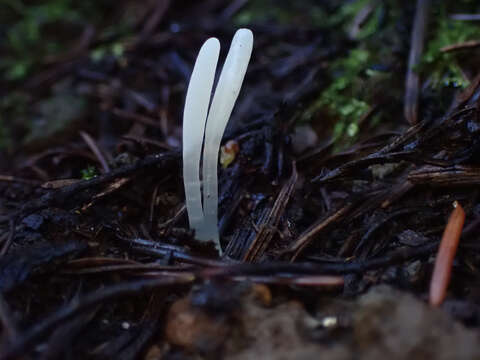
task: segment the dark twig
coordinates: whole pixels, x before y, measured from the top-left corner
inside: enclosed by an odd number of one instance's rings
[[[391,221],[396,217],[416,211],[419,211],[419,209],[405,208],[406,209],[401,209],[393,212],[387,215],[384,219],[380,220],[375,219],[374,223],[362,237],[354,251],[354,254],[359,255],[360,251],[364,258],[369,254],[375,244],[371,240],[369,243],[369,240],[372,236],[377,231],[387,224],[391,225]]]
[[[480,168],[471,166],[466,166],[459,165],[445,168],[433,166],[424,166],[409,173],[408,180],[415,184],[427,184],[437,186],[448,186],[471,185],[476,185],[480,184]]]
[[[288,252],[293,252],[292,261],[296,259],[306,246],[307,247],[313,240],[317,236],[329,226],[334,223],[343,220],[346,216],[351,210],[353,206],[352,204],[347,204],[326,217],[319,220],[312,225],[300,235],[298,239],[292,244],[288,250]]]
[[[408,64],[406,79],[404,105],[404,114],[408,122],[412,125],[416,124],[418,121],[418,106],[420,90],[420,78],[416,68],[420,61],[422,54],[424,45],[424,41],[428,18],[428,14],[430,6],[430,0],[417,0],[417,6],[411,36],[411,45]]]
[[[83,131],[80,131],[80,135],[84,141],[93,153],[101,165],[105,173],[106,173],[110,172],[110,168],[107,161],[106,161],[105,157],[95,141],[89,134]]]
[[[342,261],[318,263],[307,262],[298,263],[274,262],[258,264],[240,264],[206,269],[198,275],[205,277],[224,277],[245,275],[253,275],[257,276],[266,275],[286,276],[287,275],[295,276],[306,275],[332,275],[349,274],[353,273],[360,274],[368,270],[378,269],[407,261],[424,257],[433,254],[438,247],[438,241],[424,245],[410,248],[404,247],[390,252],[384,256],[363,260],[356,260],[349,262]]]
[[[350,172],[356,169],[361,168],[365,168],[371,165],[377,164],[381,164],[394,162],[398,162],[404,160],[417,161],[416,157],[414,152],[408,151],[404,151],[400,152],[393,152],[386,154],[372,154],[363,158],[349,162],[337,168],[330,171],[325,174],[321,174],[315,177],[310,181],[315,182],[330,182],[337,178],[346,176]]]
[[[298,178],[298,174],[294,164],[292,167],[292,174],[289,180],[282,188],[271,210],[262,224],[257,224],[260,229],[245,255],[243,260],[249,262],[255,262],[259,260],[269,245],[274,235],[278,231],[277,229],[280,219],[285,210],[288,203],[294,191],[296,182]]]
[[[127,245],[132,246],[131,250],[141,253],[157,257],[165,258],[170,257],[180,262],[185,263],[203,266],[210,266],[214,267],[227,265],[228,263],[223,261],[196,256],[190,254],[186,251],[183,248],[171,245],[163,244],[144,239],[138,239],[140,238],[132,239],[124,238],[117,236],[119,239],[124,241]]]

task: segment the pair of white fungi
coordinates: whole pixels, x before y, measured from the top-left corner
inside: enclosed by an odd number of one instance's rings
[[[203,45],[198,54],[188,88],[184,110],[183,125],[183,170],[186,204],[190,227],[195,230],[196,238],[202,241],[213,240],[217,249],[221,253],[217,223],[218,193],[217,167],[219,150],[222,137],[240,90],[250,59],[253,43],[253,33],[247,29],[239,29],[234,36],[210,106],[210,100],[220,49],[220,44],[217,38],[210,38]],[[202,159],[203,207],[200,177],[200,163]],[[203,143],[203,157],[201,156]]]

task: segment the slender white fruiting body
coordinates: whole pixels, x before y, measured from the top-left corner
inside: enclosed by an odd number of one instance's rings
[[[220,254],[221,250],[217,223],[218,201],[218,190],[217,169],[220,145],[223,134],[237,98],[250,60],[253,44],[253,33],[247,29],[239,29],[235,34],[217,85],[210,109],[208,111],[210,99],[220,47],[218,40],[214,38],[208,39],[202,47],[197,58],[188,88],[184,111],[183,130],[183,170],[186,204],[190,226],[195,231],[196,239],[204,241],[213,240]],[[203,156],[203,208],[200,181],[200,165],[202,150],[202,143],[204,139]]]
[[[253,44],[253,33],[248,29],[240,29],[235,33],[214,94],[207,120],[205,135],[203,158],[203,206],[205,218],[206,237],[212,240],[216,243],[218,250],[221,252],[219,241],[219,236],[217,223],[218,201],[218,188],[217,171],[219,151],[221,140],[228,121],[241,88],[251,55]]]
[[[218,60],[219,56],[220,46],[218,39],[214,38],[210,38],[203,45],[199,52],[190,80],[186,97],[183,119],[183,171],[186,200],[186,206],[189,220],[190,228],[195,229],[197,238],[202,239],[209,239],[208,235],[203,233],[207,230],[205,225],[202,204],[200,178],[200,161],[206,121],[211,94]]]

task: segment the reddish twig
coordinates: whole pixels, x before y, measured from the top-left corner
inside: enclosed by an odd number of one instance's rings
[[[429,301],[432,306],[440,306],[446,296],[446,291],[450,280],[453,260],[455,256],[465,219],[465,212],[459,203],[455,201],[454,206],[455,208],[451,214],[444,232],[442,238],[437,255],[431,282],[430,287]]]

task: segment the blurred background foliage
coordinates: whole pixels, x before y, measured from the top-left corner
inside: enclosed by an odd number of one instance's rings
[[[338,42],[334,57],[322,64],[326,77],[309,103],[303,104],[296,115],[299,122],[307,123],[319,117],[328,118],[333,136],[339,143],[345,145],[354,141],[360,131],[380,125],[389,119],[392,112],[402,112],[404,76],[409,47],[411,24],[415,8],[415,3],[396,0],[303,1],[269,0],[249,0],[234,17],[230,26],[272,26],[303,26],[325,34],[331,41]],[[0,74],[3,85],[0,91],[0,148],[9,151],[35,138],[35,133],[54,133],[81,116],[89,106],[88,99],[78,100],[79,92],[67,81],[39,97],[29,92],[27,84],[40,71],[63,57],[75,61],[75,45],[90,33],[95,33],[94,41],[89,44],[88,51],[92,63],[99,62],[107,56],[120,62],[131,40],[140,30],[140,21],[145,18],[145,4],[154,1],[72,0],[2,0],[0,7]],[[423,94],[425,98],[436,97],[442,100],[434,106],[426,107],[439,115],[448,105],[454,90],[465,88],[476,74],[473,69],[478,56],[464,58],[464,52],[443,52],[442,47],[470,40],[480,40],[480,22],[455,20],[450,17],[454,13],[480,13],[480,4],[475,0],[436,1],[432,5],[425,51],[422,62],[418,68],[424,81]],[[369,116],[369,126],[363,126],[362,121]],[[195,2],[186,1],[184,6],[195,6]],[[69,109],[62,109],[62,103],[68,105]]]
[[[132,30],[134,23],[134,12],[128,17],[128,12],[117,22],[113,23],[111,14],[117,12],[119,2],[108,0],[97,1],[93,0],[85,0],[79,1],[65,0],[32,1],[16,0],[3,0],[2,10],[0,14],[0,20],[3,25],[1,34],[3,46],[2,51],[6,55],[1,58],[0,66],[5,80],[21,80],[33,72],[36,67],[48,61],[56,55],[69,49],[73,43],[87,26],[97,27],[101,29],[100,39],[116,34],[125,34]],[[112,44],[112,48],[118,52],[118,45]]]

